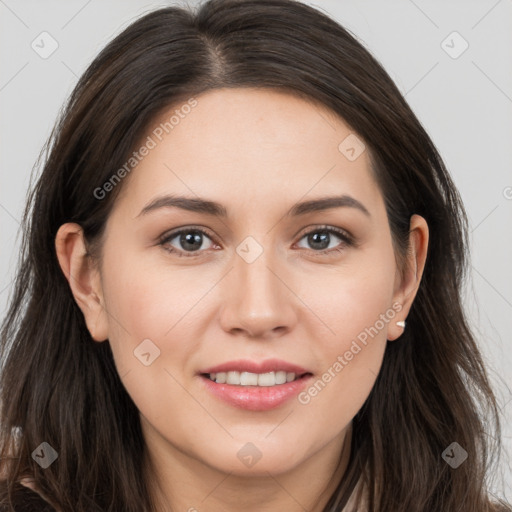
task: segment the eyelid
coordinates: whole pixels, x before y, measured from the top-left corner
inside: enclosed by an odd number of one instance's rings
[[[347,242],[354,243],[355,245],[355,238],[350,232],[345,229],[330,225],[326,224],[314,224],[305,227],[295,236],[301,238],[313,232],[322,231],[334,232],[336,234]],[[320,252],[319,250],[314,252]]]

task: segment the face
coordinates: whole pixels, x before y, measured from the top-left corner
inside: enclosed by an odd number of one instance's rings
[[[348,125],[324,108],[275,90],[234,89],[210,91],[197,97],[194,108],[182,108],[167,134],[161,127],[180,105],[159,117],[141,142],[150,148],[122,184],[122,188],[106,227],[99,278],[99,292],[106,314],[93,325],[103,325],[122,381],[139,410],[145,435],[176,453],[214,469],[241,474],[279,474],[299,465],[331,443],[341,444],[345,431],[371,391],[380,368],[387,340],[396,338],[402,332],[395,322],[404,319],[401,288],[383,198],[370,170],[369,155]],[[250,386],[217,383],[202,374],[225,363],[232,370],[254,370],[243,377]],[[275,366],[278,380],[292,373],[295,365],[297,381],[253,387],[260,375]],[[203,200],[218,203],[217,213],[210,207],[197,208]],[[342,198],[329,204],[311,203],[327,197]],[[261,384],[272,383],[273,374],[257,381]],[[237,378],[236,374],[222,376],[222,367],[215,378]],[[276,359],[268,368],[257,364]],[[257,365],[242,367],[239,360]],[[260,460],[253,465],[247,455]]]

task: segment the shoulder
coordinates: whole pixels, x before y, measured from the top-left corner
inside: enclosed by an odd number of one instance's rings
[[[43,499],[38,493],[19,483],[15,485],[11,501],[9,501],[7,483],[5,480],[0,480],[0,512],[55,512],[55,509]]]

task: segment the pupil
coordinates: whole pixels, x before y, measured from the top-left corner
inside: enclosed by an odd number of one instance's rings
[[[201,233],[195,232],[190,232],[180,237],[180,243],[182,244],[183,248],[187,249],[196,250],[200,248],[201,244]],[[194,247],[194,241],[196,244]]]
[[[325,232],[321,232],[322,234],[315,233],[308,236],[309,240],[309,241],[312,245],[314,247],[316,243],[319,243],[323,246],[319,247],[315,247],[318,249],[323,249],[328,248],[329,242],[329,234]],[[321,241],[318,240],[321,239]]]

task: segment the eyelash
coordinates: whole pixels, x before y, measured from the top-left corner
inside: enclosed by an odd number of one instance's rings
[[[319,226],[301,235],[300,240],[309,235],[315,233],[333,233],[341,239],[342,241],[337,247],[328,249],[318,250],[320,251],[311,250],[315,255],[335,254],[341,252],[347,248],[356,245],[352,236],[344,230],[330,226],[323,225],[325,226]],[[197,251],[191,252],[181,251],[167,245],[171,240],[184,233],[197,232],[202,234],[211,239],[213,238],[209,233],[200,227],[191,226],[162,236],[159,241],[159,245],[163,247],[168,252],[179,257],[195,257],[205,252],[203,251]]]

